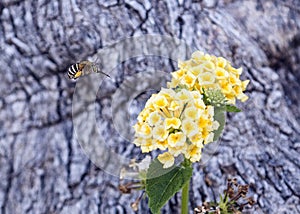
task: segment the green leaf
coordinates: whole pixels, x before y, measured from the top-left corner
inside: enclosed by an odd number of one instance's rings
[[[220,125],[218,129],[214,131],[214,139],[212,140],[217,141],[220,136],[224,128],[225,124],[225,113],[226,109],[223,107],[214,107],[214,120],[218,121]]]
[[[148,203],[151,210],[155,214],[160,212],[160,210],[170,198],[184,186],[188,182],[192,175],[192,167],[190,162],[184,161],[181,166],[174,166],[167,169],[164,169],[162,164],[155,158],[150,165],[147,173],[146,188],[146,192],[149,198],[149,202]]]
[[[241,112],[242,110],[233,105],[226,105],[226,111],[229,112]]]

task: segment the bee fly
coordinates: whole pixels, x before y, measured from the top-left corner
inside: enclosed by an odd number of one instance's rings
[[[101,73],[107,76],[107,77],[111,77],[109,75],[103,72],[99,71],[98,67],[93,63],[89,61],[83,61],[78,63],[77,63],[70,66],[68,70],[68,76],[70,79],[74,79],[74,80],[81,76],[94,72],[97,73]]]

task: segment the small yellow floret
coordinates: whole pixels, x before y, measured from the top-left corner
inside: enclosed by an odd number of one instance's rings
[[[159,113],[157,112],[153,112],[151,113],[150,113],[148,121],[151,126],[153,126],[159,123],[160,123],[161,119],[161,117]]]
[[[184,121],[183,119],[182,125],[182,129],[184,133],[185,134],[189,137],[190,137],[198,133],[199,131],[199,129],[195,122],[192,121],[194,120],[189,119],[185,119]]]
[[[208,85],[210,85],[214,83],[215,82],[215,78],[213,74],[209,72],[205,72],[201,74],[198,77],[199,84],[203,86]]]
[[[172,77],[176,79],[180,79],[182,77],[184,77],[182,76],[186,73],[185,72],[183,69],[179,69],[181,70],[178,70],[174,72],[171,73]]]
[[[177,98],[181,101],[185,103],[189,102],[192,98],[193,98],[191,94],[188,90],[184,89],[180,90],[177,94]]]
[[[200,62],[202,61],[204,54],[203,52],[199,51],[195,51],[194,54],[193,52],[191,56],[192,60],[193,60],[199,63]]]
[[[188,160],[189,158],[191,162],[195,162],[200,161],[201,155],[201,148],[200,148],[195,145],[192,144],[188,146],[187,151],[185,154],[185,156]]]
[[[143,139],[138,137],[134,139],[133,143],[137,146],[141,146],[143,142]]]
[[[179,156],[181,154],[185,154],[187,149],[187,145],[185,142],[185,144],[181,146],[169,147],[168,150],[171,154],[175,157]]]
[[[197,77],[199,74],[203,73],[203,66],[201,65],[197,65],[199,66],[195,66],[190,69],[190,71],[193,75]]]
[[[185,74],[182,80],[182,83],[190,87],[194,87],[193,86],[195,82],[196,78],[193,74],[189,72],[188,74],[187,72],[186,76]]]
[[[198,122],[198,127],[202,129],[203,128],[207,127],[209,125],[210,121],[208,118],[202,116],[202,118],[201,116]]]
[[[194,99],[198,99],[202,100],[202,96],[199,91],[192,91],[189,93],[191,93]]]
[[[240,94],[236,97],[241,100],[243,102],[247,101],[249,97],[243,93]]]
[[[165,152],[165,153],[158,155],[158,160],[163,164],[163,168],[168,168],[174,165],[175,158],[174,160],[173,154],[172,156],[169,152]]]
[[[153,140],[149,138],[150,139],[143,139],[141,146],[142,153],[147,153],[153,150],[154,149],[153,144],[152,140],[153,142]]]
[[[227,93],[231,93],[232,91],[232,87],[230,83],[229,85],[229,82],[225,80],[221,80],[220,82],[219,80],[219,84],[221,88],[221,91],[226,94]]]
[[[222,67],[220,68],[225,68],[227,64],[227,60],[226,59],[222,57],[218,57],[217,60],[217,66]]]
[[[195,145],[199,147],[203,147],[203,142],[204,140],[201,133],[197,133],[197,134],[189,138],[191,142]]]
[[[225,79],[229,76],[227,71],[224,69],[220,67],[217,67],[215,71],[216,77],[218,79]]]
[[[194,120],[198,119],[200,115],[199,114],[199,110],[195,107],[189,107],[185,109],[184,114],[186,118]]]
[[[212,62],[208,61],[206,62],[202,65],[204,69],[204,71],[208,71],[211,72],[215,70],[215,66]]]
[[[194,101],[195,107],[196,107],[200,109],[205,109],[205,105],[202,99],[197,99]]]
[[[156,97],[154,102],[154,106],[157,108],[163,108],[167,106],[168,104],[168,103],[167,99],[163,96],[160,95]]]
[[[146,123],[143,123],[143,124],[136,126],[136,130],[137,134],[138,134],[144,138],[150,138],[152,135],[152,130],[150,126]]]
[[[209,144],[207,143],[213,142],[214,134],[213,132],[210,132],[206,137],[204,141],[204,144]]]
[[[175,132],[177,133],[173,133],[169,135],[168,140],[168,145],[172,147],[182,146],[184,145],[186,140],[186,135],[185,137],[184,133],[180,132]]]
[[[170,106],[168,108],[169,110],[174,111],[175,111],[181,108],[181,105],[179,101],[171,101]]]
[[[168,132],[163,125],[158,125],[160,126],[155,126],[152,132],[153,136],[153,138],[160,141],[165,141],[163,140],[167,139],[168,135]]]
[[[177,129],[179,128],[181,124],[181,120],[175,117],[171,118],[166,118],[165,121],[165,125],[166,129],[172,128]]]
[[[156,141],[155,143],[157,148],[161,150],[164,150],[168,148],[168,144],[167,140],[163,140],[165,141]]]

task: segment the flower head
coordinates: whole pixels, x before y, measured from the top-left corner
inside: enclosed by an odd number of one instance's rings
[[[197,90],[203,93],[202,89],[219,89],[224,95],[226,99],[229,104],[235,104],[237,98],[243,102],[247,100],[248,96],[244,94],[244,92],[250,80],[242,81],[240,80],[240,76],[242,73],[242,68],[237,69],[231,66],[231,63],[224,58],[206,54],[199,51],[195,51],[192,55],[190,60],[185,61],[181,61],[178,63],[179,69],[178,71],[172,73],[172,80],[168,85],[171,89],[181,85],[186,86],[190,90]]]
[[[151,96],[146,105],[138,117],[138,123],[134,126],[135,130],[135,136],[134,145],[141,147],[142,152],[149,152],[158,149],[164,151],[164,153],[158,156],[158,160],[163,164],[165,168],[172,166],[174,163],[174,158],[181,154],[193,162],[199,161],[201,156],[201,149],[204,143],[205,144],[213,141],[214,132],[218,127],[218,122],[214,120],[214,112],[212,106],[206,106],[202,99],[203,97],[199,91],[191,91],[184,88],[178,87],[175,89],[163,89],[157,94]]]

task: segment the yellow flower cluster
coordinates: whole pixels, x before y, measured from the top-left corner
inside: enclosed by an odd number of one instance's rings
[[[145,107],[139,115],[137,124],[134,126],[135,132],[135,137],[134,144],[141,147],[143,153],[152,151],[158,149],[164,151],[164,153],[158,156],[158,160],[162,163],[164,168],[170,167],[174,164],[175,158],[181,154],[192,162],[200,161],[201,156],[201,152],[203,145],[212,142],[214,137],[213,131],[218,129],[219,125],[218,121],[214,121],[214,110],[213,106],[206,106],[202,100],[202,96],[199,91],[190,91],[184,88],[175,90],[162,88],[158,94],[153,94],[147,102]]]
[[[249,98],[243,92],[246,88],[250,80],[241,81],[240,76],[242,72],[242,68],[237,69],[232,67],[229,61],[228,61],[222,57],[218,57],[211,55],[205,54],[199,51],[195,51],[192,55],[191,59],[186,61],[180,61],[178,64],[179,68],[180,69],[172,73],[172,80],[168,84],[168,88],[175,88],[178,86],[184,86],[191,90],[197,90],[203,93],[202,89],[212,88],[215,89],[220,89],[227,99],[229,104],[235,104],[236,99],[240,100],[243,102]]]

